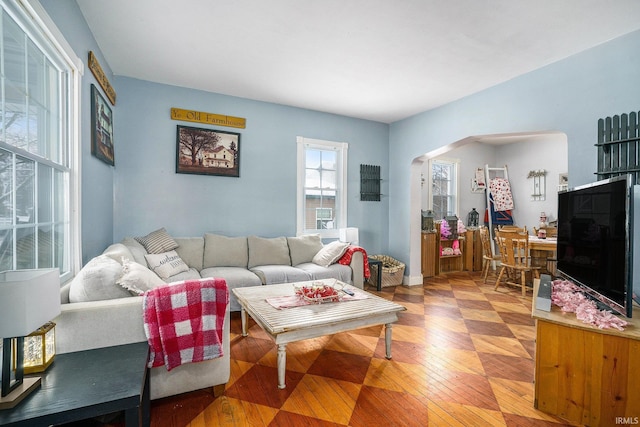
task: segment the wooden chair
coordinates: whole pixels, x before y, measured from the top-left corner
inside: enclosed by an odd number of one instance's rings
[[[500,255],[493,255],[491,247],[491,240],[488,228],[485,226],[480,226],[479,229],[482,244],[483,256],[483,272],[482,276],[485,284],[487,279],[489,270],[492,264],[501,260]]]
[[[521,233],[525,233],[528,231],[527,230],[526,226],[522,227],[520,227],[513,225],[499,225],[498,227],[498,231],[516,231]]]
[[[501,269],[495,284],[494,291],[498,288],[505,272],[512,270],[516,275],[516,281],[519,272],[520,283],[522,291],[522,295],[526,297],[526,273],[531,272],[534,278],[539,278],[539,267],[533,267],[530,260],[528,242],[528,234],[515,231],[507,231],[503,230],[496,233],[497,242],[499,246],[501,257]],[[514,281],[510,281],[508,276],[504,283],[515,285],[519,285]]]

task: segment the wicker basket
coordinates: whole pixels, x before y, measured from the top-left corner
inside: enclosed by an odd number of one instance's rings
[[[405,264],[387,255],[373,255],[368,257],[382,262],[382,275],[381,286],[383,287],[396,286],[402,284],[405,267]],[[377,265],[371,265],[370,270],[372,279],[377,277]]]

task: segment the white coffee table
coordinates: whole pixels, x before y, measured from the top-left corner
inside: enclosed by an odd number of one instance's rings
[[[272,285],[237,288],[232,290],[241,306],[242,326],[242,335],[247,337],[247,313],[262,327],[278,346],[277,364],[278,374],[278,388],[285,389],[286,349],[287,343],[381,324],[385,325],[386,358],[391,360],[391,351],[392,323],[398,321],[398,313],[407,309],[402,306],[349,285],[344,285],[346,289],[367,295],[366,299],[327,303],[280,309],[276,309],[265,300],[268,298],[295,294],[293,284]],[[334,283],[332,278],[325,283]],[[300,282],[299,285],[312,282]]]

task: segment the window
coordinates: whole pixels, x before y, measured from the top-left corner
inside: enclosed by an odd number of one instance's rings
[[[436,219],[442,219],[449,215],[457,215],[457,196],[458,192],[457,179],[457,161],[445,160],[430,160],[431,178],[431,209]]]
[[[339,237],[337,229],[346,227],[346,161],[348,144],[344,143],[316,140],[298,137],[298,183],[297,234],[320,233],[322,237],[333,238]]]
[[[75,113],[77,106],[78,69],[73,64],[73,60],[60,50],[61,44],[52,39],[52,34],[38,18],[39,14],[24,3],[2,2],[0,12],[0,200],[0,271],[7,270],[43,268],[59,268],[63,281],[72,274],[78,250],[76,227],[78,222],[72,208],[77,202],[77,190],[75,177],[76,167],[74,144],[77,128]]]

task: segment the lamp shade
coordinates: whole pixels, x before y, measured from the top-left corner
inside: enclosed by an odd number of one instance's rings
[[[60,313],[60,282],[58,269],[39,269],[35,270],[20,270],[0,272],[0,338],[6,338],[26,336],[54,318]]]
[[[354,244],[358,244],[359,238],[359,233],[358,228],[354,227],[343,228],[339,229],[339,238],[342,242]]]

